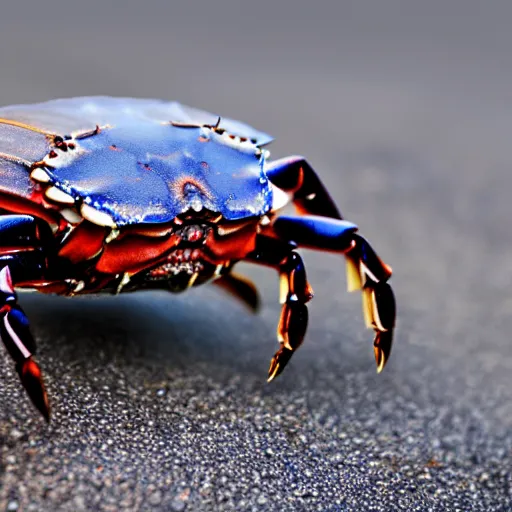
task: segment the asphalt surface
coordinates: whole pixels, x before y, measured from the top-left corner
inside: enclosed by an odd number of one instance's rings
[[[284,373],[272,386],[264,383],[269,361],[277,346],[273,336],[278,316],[277,277],[267,270],[246,266],[241,269],[258,283],[264,306],[257,317],[211,286],[178,296],[150,292],[121,297],[70,299],[25,295],[20,299],[31,320],[52,401],[54,419],[47,427],[27,401],[4,350],[0,367],[0,509],[29,511],[134,510],[387,510],[512,511],[512,361],[510,336],[512,321],[511,151],[512,87],[510,3],[465,1],[416,3],[388,2],[260,2],[251,6],[227,1],[171,6],[171,2],[126,2],[115,6],[94,0],[81,4],[21,2],[3,6],[0,27],[1,104],[15,104],[63,96],[103,94],[174,99],[244,120],[277,136],[273,156],[304,153],[325,180],[347,218],[357,223],[384,259],[393,266],[399,317],[393,356],[382,375],[375,375],[371,334],[363,328],[359,296],[345,293],[344,260],[333,255],[303,252],[316,297],[311,303],[309,336]]]

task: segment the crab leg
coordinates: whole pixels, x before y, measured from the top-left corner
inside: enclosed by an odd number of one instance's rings
[[[285,192],[291,195],[291,198],[299,214],[312,214],[337,219],[343,218],[338,208],[325,187],[316,173],[306,160],[300,156],[291,156],[271,162],[265,171],[267,176],[272,183]]]
[[[330,218],[311,216],[296,217],[290,216],[282,216],[275,219],[272,224],[267,227],[265,233],[277,237],[281,240],[295,243],[300,247],[305,247],[320,250],[344,253],[347,259],[347,276],[349,292],[361,288],[363,299],[363,310],[367,326],[375,330],[374,347],[376,363],[378,372],[382,371],[390,355],[392,343],[396,312],[395,298],[392,290],[387,282],[392,274],[391,268],[382,262],[370,245],[363,237],[356,233],[357,226],[349,222]]]
[[[260,299],[256,287],[250,280],[243,276],[231,272],[221,276],[213,281],[212,283],[224,290],[234,297],[238,299],[253,312],[257,312],[260,304]]]
[[[277,239],[259,235],[256,242],[256,248],[247,258],[252,261],[269,266],[278,270],[280,277],[280,301],[282,308],[276,335],[281,346],[272,359],[269,367],[268,378],[269,382],[281,373],[291,358],[295,350],[299,348],[303,341],[306,332],[308,321],[308,310],[306,304],[313,296],[313,292],[308,282],[304,265],[302,259],[298,253],[293,250],[294,245],[281,242]]]
[[[11,272],[16,282],[24,280],[39,279],[43,277],[46,266],[45,255],[41,249],[42,241],[46,235],[52,237],[48,226],[27,215],[5,215],[0,217],[0,336],[7,350],[14,361],[21,381],[33,403],[48,421],[50,412],[47,396],[39,367],[33,358],[36,350],[35,342],[30,332],[26,315],[17,302],[17,295],[14,290]]]
[[[0,271],[0,336],[8,352],[16,364],[16,369],[23,384],[31,400],[47,421],[49,421],[50,411],[47,395],[39,366],[33,359],[36,349],[35,342],[30,332],[26,315],[17,302],[17,296],[13,288],[9,267],[5,266]]]

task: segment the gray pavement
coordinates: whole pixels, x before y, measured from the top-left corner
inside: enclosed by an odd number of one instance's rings
[[[342,258],[304,251],[314,292],[307,340],[278,382],[264,384],[269,360],[275,349],[274,331],[279,313],[276,276],[266,270],[242,265],[241,269],[258,283],[264,306],[256,317],[214,288],[202,288],[181,296],[147,292],[123,297],[69,299],[24,295],[21,301],[31,320],[53,404],[53,422],[46,427],[27,401],[3,349],[0,368],[0,509],[29,511],[134,510],[313,510],[340,511],[387,510],[512,511],[512,357],[511,352],[512,310],[511,159],[512,108],[511,5],[507,2],[332,2],[190,2],[179,5],[161,1],[105,3],[95,0],[78,4],[50,2],[18,2],[3,6],[0,21],[0,104],[29,102],[64,96],[103,94],[174,99],[243,120],[277,136],[272,155],[305,154],[323,177],[347,218],[357,223],[384,259],[393,266],[399,317],[394,353],[383,375],[375,375],[370,332],[363,328],[358,295],[346,293]]]

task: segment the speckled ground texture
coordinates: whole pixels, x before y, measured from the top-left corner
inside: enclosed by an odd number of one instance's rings
[[[343,258],[304,251],[316,297],[311,304],[308,338],[284,374],[272,386],[265,383],[268,363],[277,346],[274,335],[278,314],[276,277],[271,271],[242,266],[261,288],[261,314],[255,317],[213,287],[178,296],[156,293],[70,300],[26,295],[21,300],[32,322],[53,405],[53,421],[46,427],[28,402],[3,349],[0,364],[0,509],[29,511],[138,510],[512,511],[512,249],[511,62],[510,4],[506,2],[384,2],[304,1],[243,3],[230,1],[187,3],[125,1],[116,7],[93,0],[79,4],[50,1],[3,5],[0,26],[1,104],[11,104],[86,93],[170,98],[242,119],[277,135],[273,156],[304,153],[323,177],[347,217],[356,223],[395,272],[393,282],[400,308],[396,340],[390,364],[379,377],[375,373],[370,332],[363,328],[358,294],[346,294]]]

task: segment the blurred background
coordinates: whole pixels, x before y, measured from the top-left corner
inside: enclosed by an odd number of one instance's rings
[[[271,155],[304,154],[331,190],[346,218],[357,223],[384,260],[393,267],[399,315],[394,351],[383,375],[375,376],[371,332],[364,330],[359,296],[346,294],[343,259],[307,251],[305,257],[316,298],[311,302],[308,338],[283,375],[270,387],[264,383],[269,360],[277,347],[274,333],[279,313],[276,276],[264,269],[240,267],[258,283],[264,305],[256,318],[218,291],[207,287],[179,297],[155,293],[116,298],[67,300],[23,295],[22,302],[31,319],[54,408],[54,423],[44,426],[24,396],[5,353],[0,364],[0,506],[9,510],[247,510],[363,510],[442,510],[510,510],[512,452],[511,333],[512,323],[512,233],[507,224],[511,218],[512,42],[510,2],[465,0],[417,2],[395,1],[187,1],[60,2],[13,1],[2,6],[0,21],[0,105],[84,95],[150,97],[173,100],[245,121],[277,137]]]

